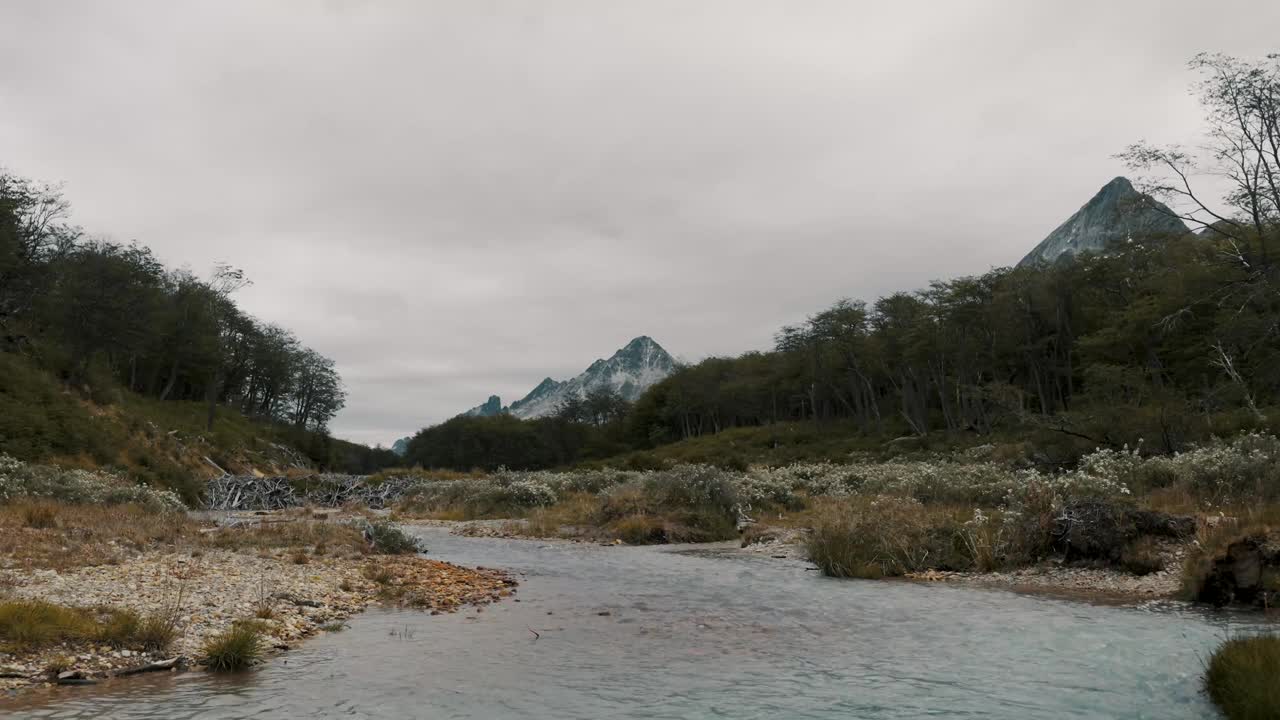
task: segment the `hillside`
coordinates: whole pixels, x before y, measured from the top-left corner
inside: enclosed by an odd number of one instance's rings
[[[250,419],[233,408],[219,407],[212,431],[207,429],[208,407],[198,401],[160,401],[117,388],[85,397],[19,354],[0,352],[0,452],[22,460],[121,472],[141,482],[173,489],[189,501],[197,496],[204,480],[228,472],[239,474],[283,474],[331,467],[347,472],[370,472],[389,463],[389,456],[377,462],[379,451],[330,437],[326,434]]]

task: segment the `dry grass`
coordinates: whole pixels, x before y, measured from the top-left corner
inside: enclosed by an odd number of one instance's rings
[[[319,556],[356,557],[371,551],[359,527],[346,523],[316,518],[306,511],[269,515],[252,525],[215,529],[182,513],[158,512],[135,505],[100,506],[70,504],[47,500],[21,499],[0,507],[0,567],[65,571],[81,567],[120,563],[144,551],[188,552],[197,557],[204,547],[264,553],[283,552],[290,561],[302,565]]]
[[[182,514],[153,512],[134,505],[105,506],[60,504],[45,500],[18,500],[0,508],[0,557],[9,556],[13,565],[26,569],[48,568],[60,570],[119,562],[130,553],[161,547],[171,547],[198,542],[200,524]]]
[[[657,516],[638,513],[620,518],[611,522],[607,527],[610,533],[625,542],[632,545],[651,544],[668,542],[668,535],[666,525],[663,519]]]
[[[265,550],[322,546],[328,554],[355,554],[365,552],[367,545],[359,529],[352,525],[312,519],[299,515],[295,518],[287,517],[282,518],[266,516],[266,520],[255,525],[247,527],[222,528],[206,536],[204,543],[215,547],[236,550],[251,549]]]
[[[531,509],[526,516],[525,523],[519,532],[534,537],[562,537],[573,532],[565,532],[569,528],[586,528],[596,526],[600,513],[601,500],[599,496],[588,493],[573,493],[567,495],[554,505],[548,507]]]
[[[975,553],[973,543],[966,542],[963,522],[972,512],[956,508],[924,505],[916,501],[897,497],[857,498],[832,504],[819,519],[807,543],[808,556],[827,576],[876,579],[929,569],[965,570],[974,568],[976,563],[983,562]]]
[[[395,580],[395,573],[388,567],[381,563],[371,562],[362,569],[362,576],[380,585],[387,585]]]

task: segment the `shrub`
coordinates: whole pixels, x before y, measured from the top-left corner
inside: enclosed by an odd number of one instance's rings
[[[411,554],[426,551],[420,540],[405,532],[390,522],[380,521],[365,524],[364,529],[365,538],[369,541],[375,552],[383,554]]]
[[[246,669],[255,663],[261,656],[264,644],[260,625],[250,622],[238,621],[221,633],[208,639],[202,647],[199,662],[211,671],[220,672],[238,671]]]
[[[1262,635],[1250,637],[1239,637],[1228,640],[1214,652],[1206,668],[1205,686],[1210,696],[1229,720],[1267,720],[1280,717],[1280,652],[1280,635]]]
[[[122,477],[106,473],[24,463],[4,454],[0,454],[0,502],[19,498],[48,499],[74,504],[114,505],[136,504],[153,511],[185,511],[186,506],[174,492],[134,484]]]

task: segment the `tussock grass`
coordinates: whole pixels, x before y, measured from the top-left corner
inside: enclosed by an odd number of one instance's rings
[[[1227,641],[1215,651],[1206,668],[1205,685],[1209,695],[1229,720],[1273,720],[1280,717],[1280,635],[1263,635],[1259,636],[1234,638]]]
[[[0,640],[12,651],[26,651],[65,641],[94,639],[99,634],[99,625],[87,611],[76,608],[70,608],[39,600],[24,600],[0,603]]]
[[[235,623],[223,632],[208,639],[202,647],[199,662],[213,672],[231,672],[245,670],[259,660],[264,651],[264,643],[261,625],[255,622],[240,621]]]
[[[41,600],[17,600],[0,603],[0,649],[13,652],[27,652],[66,642],[103,644],[118,648],[135,648],[143,650],[159,650],[169,647],[176,635],[175,624],[161,617],[143,617],[131,610],[117,609],[89,609],[63,606]]]

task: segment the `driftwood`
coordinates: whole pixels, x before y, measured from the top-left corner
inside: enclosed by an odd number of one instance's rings
[[[75,670],[71,670],[58,673],[56,677],[56,684],[61,685],[86,685],[95,684],[98,682],[87,677],[83,671]]]
[[[176,669],[181,670],[185,669],[187,662],[186,658],[181,656],[166,660],[153,662],[142,665],[115,671],[111,676],[118,677],[127,676],[150,672],[165,671]]]
[[[280,476],[247,476],[227,475],[208,481],[204,496],[204,508],[211,510],[277,510],[302,506],[340,507],[351,504],[357,504],[376,509],[384,508],[402,497],[412,484],[409,478],[392,478],[371,484],[366,476],[327,474],[318,474],[295,478]]]

